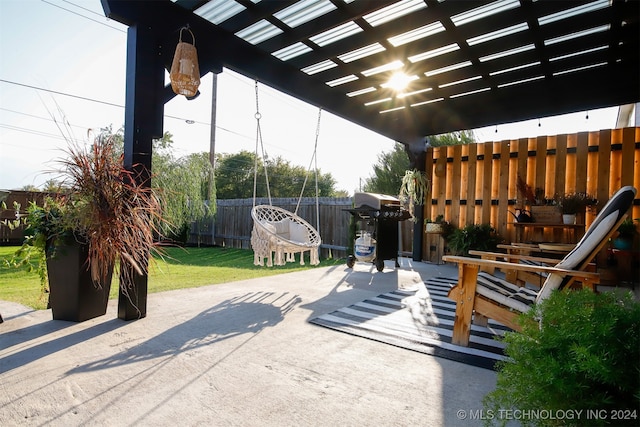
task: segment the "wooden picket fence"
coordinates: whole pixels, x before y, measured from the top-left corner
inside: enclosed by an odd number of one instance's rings
[[[516,184],[519,175],[530,187],[543,189],[546,198],[573,192],[585,192],[596,197],[600,203],[605,203],[615,191],[625,185],[632,185],[640,190],[640,127],[588,132],[455,146],[428,148],[426,166],[427,175],[431,177],[431,188],[424,211],[424,218],[433,218],[441,214],[448,221],[457,227],[463,227],[468,224],[490,223],[508,243],[515,240],[513,217],[509,214],[520,200]],[[441,238],[436,235],[426,235],[423,241],[423,259],[436,262],[446,248]],[[640,218],[640,194],[633,203],[631,218]],[[588,210],[582,220],[587,228],[595,217],[596,211]]]

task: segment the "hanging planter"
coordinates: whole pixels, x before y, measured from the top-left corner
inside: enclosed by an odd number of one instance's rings
[[[428,191],[429,180],[424,172],[415,169],[411,170],[407,170],[403,176],[400,190],[399,197],[403,204],[408,205],[408,210],[415,221],[414,210],[415,205],[424,205],[426,202],[426,198]]]
[[[196,48],[195,47],[195,38],[192,32],[187,28],[180,29],[180,36],[173,59],[170,75],[171,85],[174,93],[188,97],[192,97],[196,95],[200,82],[200,75]],[[190,44],[182,41],[182,32],[186,29],[191,35],[194,44]]]

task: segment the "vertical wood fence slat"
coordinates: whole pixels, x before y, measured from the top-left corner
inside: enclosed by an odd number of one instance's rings
[[[635,132],[633,128],[625,128],[622,133],[622,148],[621,153],[622,157],[621,178],[622,182],[634,183],[634,158]]]
[[[578,133],[578,138],[576,152],[576,177],[573,192],[583,193],[586,192],[587,180],[588,143],[588,133],[584,132]]]
[[[423,208],[423,217],[426,219],[432,219],[436,218],[433,214],[435,208],[432,202],[434,198],[433,184],[433,178],[435,171],[435,164],[433,156],[426,156],[425,172],[428,177],[430,177],[428,194],[426,195],[425,204]],[[422,241],[422,248],[423,258],[427,260],[431,260],[430,241],[428,234]]]
[[[533,187],[543,189],[547,191],[548,187],[547,183],[546,166],[547,138],[544,136],[539,136],[535,141],[535,150],[536,154],[534,158],[535,166],[534,179],[534,183]],[[545,191],[545,196],[547,196]]]
[[[452,181],[454,184],[451,189],[451,217],[453,222],[460,222],[460,209],[461,179],[461,160],[462,146],[459,145],[452,147],[452,155],[453,159],[452,168]]]
[[[491,223],[491,197],[492,193],[491,189],[492,179],[492,152],[493,144],[489,143],[483,144],[484,148],[482,166],[483,173],[482,182],[482,193],[480,197],[482,201],[481,212],[481,221],[484,223]]]
[[[566,181],[566,168],[567,146],[567,135],[559,135],[556,140],[556,162],[555,193],[560,194],[565,193]]]
[[[500,169],[497,193],[498,202],[497,223],[500,224],[506,224],[509,215],[508,212],[509,207],[508,205],[509,183],[510,173],[509,175],[510,152],[510,146],[508,141],[504,141],[500,143],[500,158],[499,167]]]
[[[437,184],[434,189],[434,193],[437,197],[436,215],[445,215],[446,187],[447,159],[446,152],[447,154],[447,147],[440,147],[437,151],[439,155],[436,159],[436,170],[432,180]]]
[[[599,200],[606,200],[610,195],[609,186],[609,182],[611,162],[611,150],[612,132],[608,130],[606,131],[600,132],[600,136],[598,142],[598,153],[599,155],[597,161],[597,190],[596,195]]]
[[[475,217],[475,197],[477,162],[477,152],[478,144],[470,144],[468,150],[467,164],[468,172],[467,187],[465,192],[466,196],[466,213],[463,224],[472,223]]]

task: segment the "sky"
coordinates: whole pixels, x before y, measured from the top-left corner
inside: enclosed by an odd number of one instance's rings
[[[0,0],[0,189],[19,189],[28,185],[41,186],[56,175],[48,173],[56,167],[54,160],[62,156],[67,143],[51,118],[62,114],[71,125],[76,138],[88,142],[89,130],[111,126],[118,130],[124,123],[126,52],[126,26],[105,18],[100,0]],[[317,163],[321,173],[331,173],[337,182],[336,189],[352,194],[370,177],[380,154],[393,150],[394,141],[322,110],[318,138]],[[313,155],[318,117],[318,108],[258,83],[260,122],[265,151],[269,157],[281,156],[295,165],[309,167]],[[254,151],[256,144],[256,98],[254,81],[225,69],[218,77],[215,149],[217,153],[236,153],[242,150]],[[173,134],[174,155],[179,156],[210,150],[212,79],[208,73],[201,81],[200,96],[192,102],[178,96],[165,105],[164,130]],[[479,142],[615,128],[617,107],[513,124],[506,124],[474,130]]]

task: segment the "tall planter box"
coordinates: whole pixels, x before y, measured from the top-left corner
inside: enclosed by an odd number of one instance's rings
[[[62,320],[80,322],[104,315],[106,312],[110,289],[113,270],[113,265],[109,270],[108,274],[103,283],[96,284],[92,281],[91,272],[87,265],[88,245],[77,243],[56,245],[55,254],[51,255],[51,248],[47,248],[47,269],[50,293],[49,299],[54,320]]]
[[[548,224],[562,224],[562,215],[560,211],[557,206],[530,206],[531,213],[533,220],[533,222],[537,223]]]

